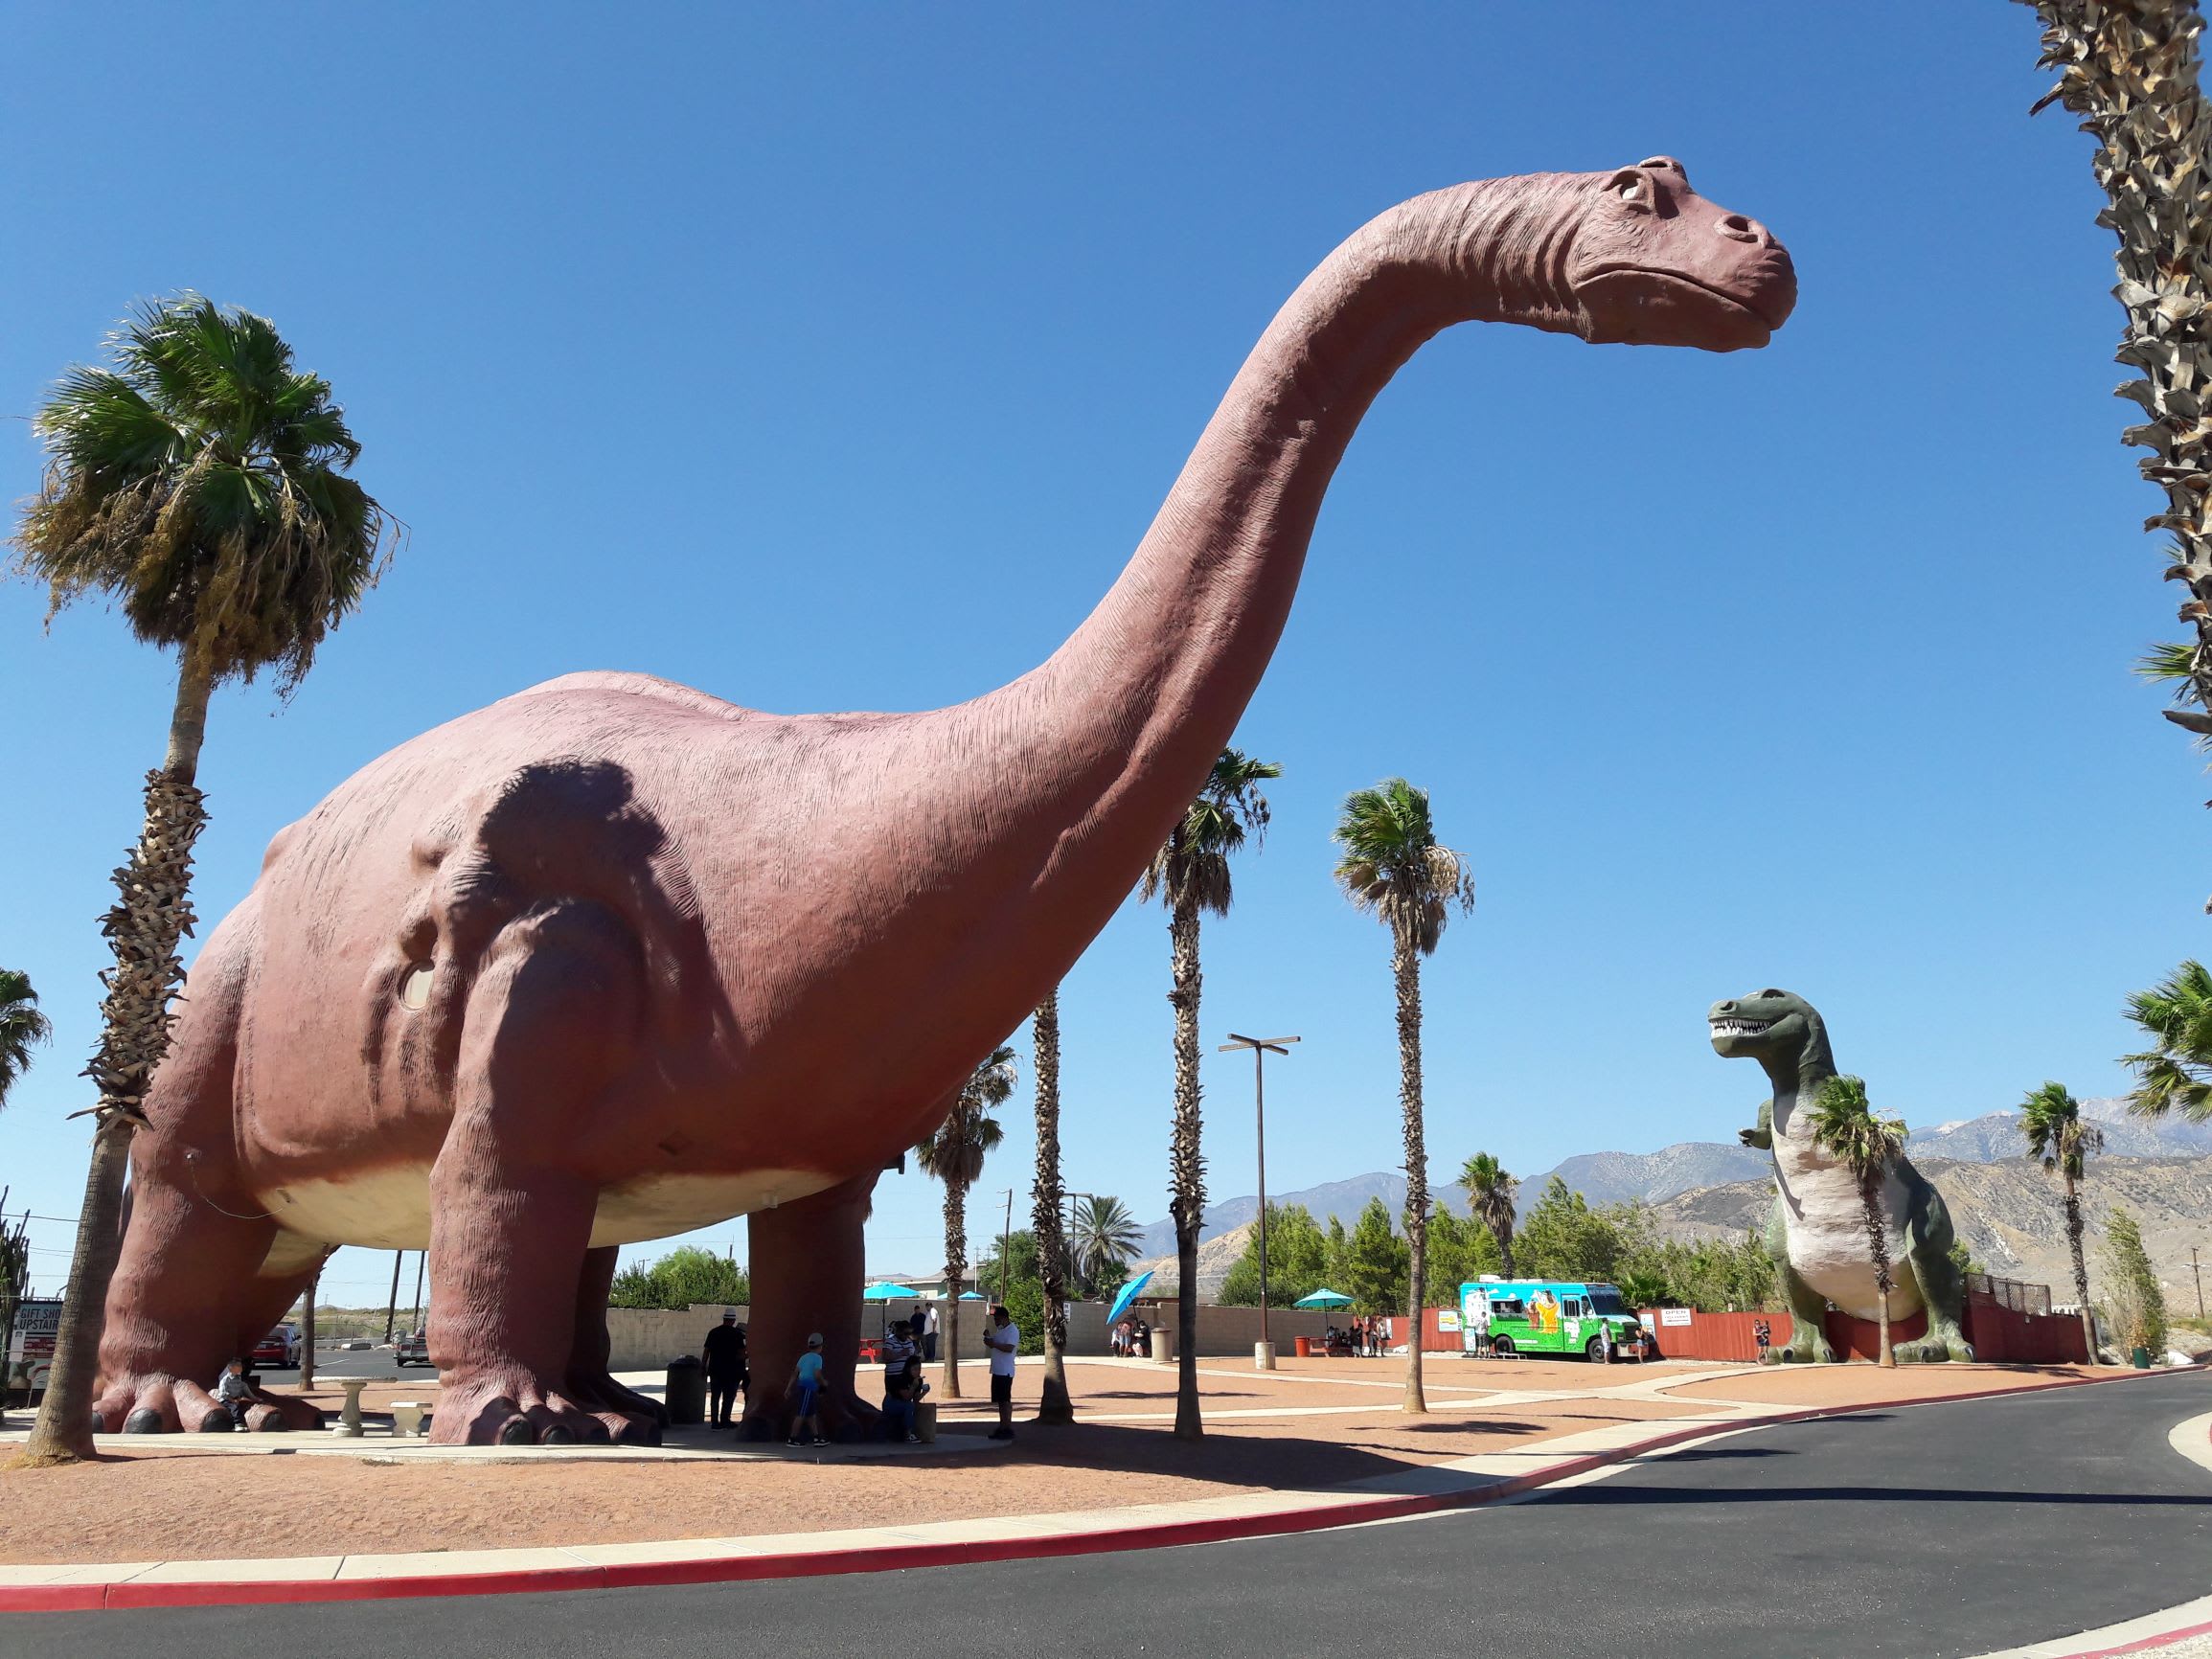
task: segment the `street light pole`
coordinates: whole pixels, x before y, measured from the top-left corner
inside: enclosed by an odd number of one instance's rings
[[[1260,1340],[1255,1352],[1256,1369],[1274,1369],[1274,1349],[1269,1337],[1267,1283],[1266,1203],[1265,1173],[1264,1057],[1267,1051],[1288,1057],[1287,1045],[1300,1042],[1298,1035],[1258,1039],[1231,1033],[1232,1041],[1220,1046],[1217,1053],[1248,1048],[1254,1056],[1259,1214],[1258,1218],[1258,1239],[1260,1262]]]

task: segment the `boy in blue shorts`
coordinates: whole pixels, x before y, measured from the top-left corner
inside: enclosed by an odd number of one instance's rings
[[[795,1410],[787,1444],[795,1447],[802,1443],[801,1428],[807,1429],[810,1445],[819,1446],[827,1444],[816,1414],[822,1384],[823,1363],[822,1355],[823,1338],[818,1332],[808,1337],[807,1350],[799,1358],[794,1369],[792,1387]]]

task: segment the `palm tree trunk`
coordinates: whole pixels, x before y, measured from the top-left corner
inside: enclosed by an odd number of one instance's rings
[[[944,1323],[945,1348],[941,1365],[941,1389],[946,1399],[962,1398],[959,1381],[959,1308],[966,1269],[965,1184],[955,1179],[946,1179],[945,1208],[946,1264],[946,1298]]]
[[[132,1134],[142,1116],[149,1079],[169,1048],[171,998],[185,977],[176,949],[194,921],[189,900],[193,848],[207,817],[194,781],[212,687],[210,676],[188,650],[182,659],[164,767],[148,775],[142,833],[125,865],[113,875],[121,899],[102,920],[117,965],[105,975],[102,1040],[87,1073],[98,1086],[97,1127],[47,1391],[21,1458],[26,1465],[59,1464],[94,1457],[91,1424],[106,1298],[122,1242],[123,1199]]]
[[[1409,1248],[1408,1354],[1402,1411],[1425,1414],[1422,1368],[1423,1329],[1425,1301],[1426,1226],[1429,1198],[1426,1181],[1421,1042],[1422,1021],[1419,957],[1412,937],[1395,932],[1393,957],[1401,1062],[1401,1085],[1403,1149],[1407,1185],[1405,1222]]]
[[[2073,1276],[2088,1364],[2097,1364],[2097,1347],[2095,1339],[2093,1316],[2090,1310],[2087,1280],[2083,1243],[2084,1220],[2075,1177],[2068,1171],[2064,1176],[2064,1215]]]
[[[1065,1377],[1064,1355],[1067,1336],[1066,1295],[1066,1249],[1061,1218],[1062,1190],[1060,1144],[1060,1031],[1057,986],[1038,1008],[1033,1018],[1034,1069],[1036,1085],[1036,1176],[1034,1184],[1033,1229],[1038,1254],[1043,1298],[1044,1366],[1038,1420],[1047,1423],[1072,1423],[1074,1414]]]
[[[1492,1232],[1500,1252],[1502,1276],[1509,1281],[1517,1277],[1513,1251],[1513,1213],[1510,1206],[1501,1205],[1503,1212],[1502,1219],[1492,1222]]]
[[[1178,1376],[1174,1437],[1185,1440],[1200,1439],[1203,1431],[1198,1399],[1196,1352],[1197,1244],[1205,1198],[1198,1071],[1197,1015],[1201,989],[1198,914],[1194,900],[1184,900],[1171,912],[1174,1082],[1174,1119],[1171,1156],[1172,1213],[1175,1227],[1178,1267],[1176,1339]]]
[[[1862,1205],[1872,1257],[1875,1262],[1878,1296],[1879,1337],[1878,1365],[1893,1369],[1896,1363],[1891,1337],[1890,1294],[1893,1283],[1886,1237],[1882,1224],[1880,1208],[1881,1172],[1879,1169],[1862,1182]]]

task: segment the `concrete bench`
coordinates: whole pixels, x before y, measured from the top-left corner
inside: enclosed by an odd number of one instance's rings
[[[389,1407],[393,1420],[395,1438],[411,1438],[424,1433],[423,1424],[425,1417],[430,1408],[425,1402],[393,1401]]]

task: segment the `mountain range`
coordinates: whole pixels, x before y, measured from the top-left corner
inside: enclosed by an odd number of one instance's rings
[[[2018,1112],[1996,1112],[1910,1131],[1907,1153],[1949,1197],[1960,1235],[1988,1272],[2050,1284],[2057,1299],[2071,1300],[2070,1267],[2056,1219],[2056,1186],[2026,1157]],[[2178,1312],[2195,1302],[2189,1248],[2212,1224],[2212,1124],[2131,1117],[2119,1098],[2099,1098],[2082,1103],[2106,1135],[2104,1154],[2092,1160],[2083,1193],[2093,1232],[2115,1202],[2134,1213],[2163,1279],[2188,1293],[2172,1301]],[[1653,1205],[1663,1236],[1685,1239],[1738,1233],[1763,1223],[1771,1190],[1768,1154],[1739,1145],[1690,1141],[1643,1154],[1606,1151],[1579,1154],[1519,1183],[1520,1203],[1531,1204],[1555,1174],[1595,1205],[1641,1199]],[[1401,1173],[1379,1171],[1270,1196],[1277,1205],[1301,1204],[1325,1225],[1333,1216],[1350,1227],[1369,1200],[1380,1197],[1395,1217],[1403,1208],[1406,1182]],[[1217,1284],[1237,1257],[1259,1207],[1248,1194],[1208,1207],[1201,1234],[1200,1293]],[[1138,1267],[1164,1265],[1173,1278],[1173,1221],[1163,1219],[1143,1230]],[[1437,1200],[1465,1215],[1466,1189],[1453,1183],[1433,1190]]]

